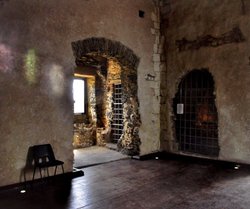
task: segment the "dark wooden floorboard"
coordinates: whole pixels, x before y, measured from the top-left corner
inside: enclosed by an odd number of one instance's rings
[[[248,167],[243,166],[240,170],[235,170],[228,166],[214,162],[200,162],[169,159],[137,161],[137,160],[128,159],[86,168],[84,169],[85,175],[71,180],[69,179],[54,180],[48,181],[28,187],[26,194],[20,194],[19,190],[13,189],[4,191],[0,191],[0,208],[3,209],[110,209],[208,209],[250,209],[250,171]]]

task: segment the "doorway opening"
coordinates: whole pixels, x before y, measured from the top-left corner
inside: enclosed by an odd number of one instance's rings
[[[217,109],[215,104],[214,81],[212,75],[206,70],[193,70],[186,75],[181,81],[178,88],[178,91],[173,101],[173,105],[175,116],[175,124],[176,138],[178,145],[180,151],[199,154],[209,156],[216,157],[219,155],[218,134],[218,118]]]
[[[80,77],[85,78],[86,86],[85,112],[78,115],[74,114],[74,136],[73,145],[75,149],[84,148],[93,146],[104,147],[109,147],[112,142],[111,148],[127,155],[138,155],[139,151],[140,141],[138,132],[140,124],[139,107],[137,95],[137,68],[139,60],[132,51],[120,43],[103,38],[91,38],[81,41],[73,42],[72,46],[75,58],[76,67],[74,72],[76,77]]]

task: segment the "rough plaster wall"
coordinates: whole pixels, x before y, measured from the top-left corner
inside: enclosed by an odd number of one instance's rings
[[[202,1],[192,0],[185,0],[175,1],[170,1],[171,7],[171,11],[168,16],[165,28],[167,56],[167,76],[166,83],[168,87],[168,100],[166,113],[168,116],[168,134],[169,138],[162,143],[165,150],[177,151],[174,141],[172,114],[172,100],[177,90],[178,82],[189,70],[206,68],[210,71],[214,78],[215,82],[216,104],[218,112],[219,126],[219,142],[220,150],[219,159],[244,162],[250,163],[250,141],[249,137],[250,133],[250,111],[249,113],[250,99],[249,87],[250,81],[250,68],[249,64],[250,46],[249,38],[250,36],[250,1],[245,1],[244,7],[241,0],[206,0]],[[196,50],[188,50],[179,52],[175,41],[184,38],[188,40],[195,40],[199,37],[210,35],[217,37],[231,30],[236,26],[240,26],[239,27],[246,40],[240,43],[231,43],[215,47],[202,47]]]
[[[71,42],[92,37],[103,37],[120,42],[132,50],[140,59],[138,70],[138,90],[140,105],[140,112],[142,116],[141,137],[142,142],[141,149],[142,153],[154,151],[158,147],[150,146],[152,141],[160,140],[153,136],[158,131],[147,117],[152,108],[150,89],[144,78],[145,72],[149,73],[153,70],[152,60],[153,38],[150,32],[152,21],[150,17],[153,7],[152,0],[128,0],[124,1],[118,0],[84,0],[52,0],[48,1],[36,0],[10,0],[0,5],[0,23],[1,27],[0,34],[0,103],[1,121],[0,134],[1,146],[0,151],[1,155],[0,166],[0,186],[20,182],[20,176],[22,168],[25,164],[28,147],[35,144],[50,143],[54,146],[56,156],[65,161],[66,171],[72,171],[73,154],[72,150],[73,124],[71,87],[73,71],[75,66]],[[28,81],[25,75],[25,57],[31,50],[36,58],[35,68],[30,67],[32,82]],[[138,9],[145,11],[145,18],[138,18]]]

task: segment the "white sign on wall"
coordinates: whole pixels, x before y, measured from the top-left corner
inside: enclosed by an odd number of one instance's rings
[[[183,114],[184,112],[184,104],[180,103],[178,104],[177,105],[177,114]]]

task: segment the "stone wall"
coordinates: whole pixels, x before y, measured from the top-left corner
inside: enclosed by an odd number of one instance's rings
[[[75,124],[74,125],[74,130],[73,143],[73,147],[76,148],[83,148],[92,146],[96,144],[96,126],[95,126],[92,124],[81,123],[77,123]]]
[[[106,111],[107,123],[105,127],[105,135],[106,143],[109,142],[113,142],[111,132],[111,126],[113,122],[113,110],[114,104],[113,95],[114,91],[113,86],[115,83],[121,83],[121,67],[117,59],[110,59],[108,60],[107,77],[107,84],[106,107]]]
[[[95,126],[96,126],[97,121],[96,108],[96,102],[95,85],[95,78],[93,77],[89,78],[87,78],[87,84],[88,104],[87,106],[88,108],[89,122]]]
[[[119,150],[123,153],[130,155],[139,155],[140,153],[140,147],[141,141],[139,135],[139,128],[141,124],[140,119],[139,110],[138,108],[139,106],[137,94],[137,73],[135,69],[133,67],[132,69],[125,66],[122,66],[122,72],[121,76],[122,86],[123,92],[122,92],[123,114],[124,121],[123,122],[124,127],[123,128],[123,133],[119,141],[118,142],[118,150]]]
[[[85,40],[92,37],[101,37],[121,43],[132,51],[136,56],[140,58],[136,68],[138,78],[137,82],[140,105],[140,114],[146,116],[141,118],[144,125],[140,127],[140,138],[143,142],[140,147],[142,155],[158,149],[156,146],[151,146],[151,139],[157,131],[146,114],[152,110],[152,103],[148,99],[150,89],[144,79],[144,74],[152,72],[153,66],[151,58],[154,40],[150,33],[152,22],[150,15],[153,10],[153,1],[137,0],[117,1],[105,0],[101,1],[97,0],[86,1],[78,0],[52,0],[48,1],[18,0],[10,0],[0,4],[0,88],[0,109],[1,113],[0,132],[1,147],[0,151],[3,156],[0,160],[0,186],[16,183],[23,181],[22,171],[25,166],[27,153],[29,146],[44,143],[51,143],[54,148],[56,157],[64,161],[66,172],[71,171],[73,163],[73,112],[72,89],[72,80],[75,67],[75,58],[70,44],[79,40]],[[145,14],[144,18],[139,18],[138,10],[143,10]],[[133,61],[133,57],[127,59]]]
[[[213,1],[207,0],[202,1],[190,0],[182,0],[178,1],[170,0],[168,1],[162,1],[165,7],[162,19],[162,24],[164,25],[165,45],[167,69],[167,75],[165,81],[167,87],[164,91],[167,96],[167,102],[164,115],[166,115],[167,123],[165,126],[167,137],[162,137],[162,148],[165,150],[178,153],[178,148],[174,135],[173,108],[172,104],[175,93],[176,94],[180,80],[189,72],[194,69],[207,69],[213,76],[215,83],[216,107],[217,107],[219,124],[219,143],[220,151],[218,159],[250,163],[249,140],[250,130],[248,126],[250,117],[249,109],[250,101],[250,95],[248,89],[250,83],[249,68],[250,43],[248,39],[250,35],[249,20],[250,2],[246,1],[230,0],[217,0]]]

